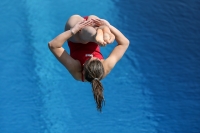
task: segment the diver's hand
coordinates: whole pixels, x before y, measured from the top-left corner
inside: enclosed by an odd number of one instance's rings
[[[103,19],[91,19],[93,22],[94,23],[98,26],[106,25],[106,26],[110,27],[110,24],[107,20]]]
[[[73,34],[75,34],[83,28],[87,26],[89,26],[93,25],[93,21],[91,20],[88,21],[84,20],[82,21],[77,23],[74,27],[70,29]]]

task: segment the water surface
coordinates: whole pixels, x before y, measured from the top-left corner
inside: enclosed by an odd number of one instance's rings
[[[102,1],[92,0],[94,1],[82,0],[81,2],[69,0],[67,1],[41,1],[25,0],[15,3],[5,0],[0,3],[0,30],[1,43],[0,55],[0,133],[32,133],[61,133],[65,132],[74,133],[80,132],[87,133],[152,133],[199,133],[200,115],[200,73],[199,69],[200,65],[200,29],[200,3],[196,0],[188,1],[184,0],[180,1],[140,1],[130,0],[122,1],[114,0]],[[82,16],[94,14],[109,21],[113,25],[117,27],[129,39],[131,43],[129,48],[124,56],[108,76],[102,81],[105,89],[104,93],[106,101],[106,105],[103,109],[102,113],[97,112],[93,98],[90,84],[75,81],[65,69],[55,58],[48,49],[47,44],[50,40],[63,31],[65,23],[69,17],[74,14],[79,14]],[[105,48],[100,49],[106,58],[117,43],[115,43]],[[69,51],[66,43],[65,48]]]

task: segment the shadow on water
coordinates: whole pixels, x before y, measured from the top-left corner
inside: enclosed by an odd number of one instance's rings
[[[120,11],[119,17],[122,22],[120,26],[122,29],[130,31],[127,35],[131,42],[127,57],[132,64],[140,73],[142,73],[146,80],[146,84],[142,85],[145,89],[151,91],[150,96],[152,99],[152,107],[147,111],[153,113],[152,121],[156,121],[158,123],[155,127],[157,132],[180,132],[184,133],[193,132],[195,133],[200,131],[199,125],[200,123],[199,119],[197,119],[200,114],[199,95],[200,97],[200,72],[198,68],[200,65],[200,39],[200,31],[198,30],[200,27],[200,18],[199,16],[200,12],[199,8],[200,6],[200,2],[196,0],[190,1],[182,0],[184,1],[172,1],[174,2],[166,1],[155,2],[149,1],[117,1],[115,6],[117,6]],[[134,55],[135,60],[129,55]],[[126,5],[124,7],[116,5]]]

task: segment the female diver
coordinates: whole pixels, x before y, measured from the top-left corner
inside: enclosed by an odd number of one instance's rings
[[[99,19],[97,16],[91,15],[84,18],[78,15],[74,15],[69,18],[66,24],[64,32],[60,34],[48,43],[49,48],[55,56],[66,68],[74,78],[79,81],[88,82],[92,84],[93,95],[97,105],[97,110],[101,111],[104,100],[103,93],[103,87],[100,81],[109,74],[109,73],[113,68],[117,62],[121,59],[127,49],[129,45],[129,41],[118,29],[113,26],[107,21],[103,19]],[[112,51],[108,57],[105,60],[100,52],[100,46],[105,46],[113,42],[114,40],[118,43]],[[70,54],[68,54],[62,46],[68,40],[68,45],[70,49]]]

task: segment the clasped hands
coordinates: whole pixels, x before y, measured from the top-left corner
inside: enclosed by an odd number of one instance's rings
[[[97,33],[95,37],[96,41],[96,43],[97,43],[101,46],[106,46],[106,45],[111,43],[115,40],[115,36],[111,33],[109,27],[110,27],[110,23],[107,21],[103,19],[92,19],[90,20],[84,20],[80,22],[79,22],[72,28],[71,29],[72,33],[75,34],[83,28],[87,26],[98,27],[97,29]]]

